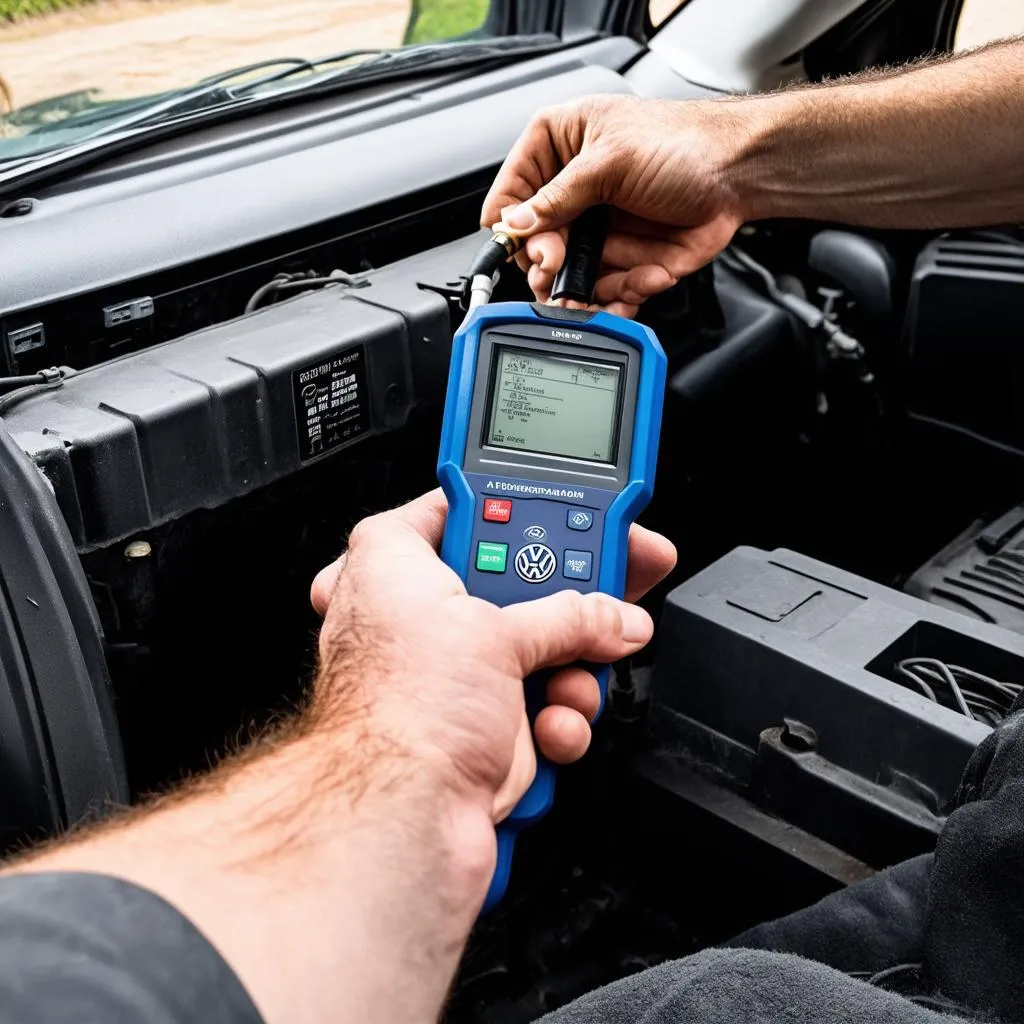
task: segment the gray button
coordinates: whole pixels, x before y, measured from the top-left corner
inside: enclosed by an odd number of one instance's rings
[[[594,514],[591,510],[578,508],[570,508],[567,512],[567,525],[570,530],[579,531],[586,531],[590,529],[593,524],[594,518]]]

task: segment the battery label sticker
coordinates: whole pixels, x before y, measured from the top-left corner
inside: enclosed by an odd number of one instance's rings
[[[292,379],[300,456],[303,462],[320,456],[351,441],[370,428],[369,400],[364,347],[360,346],[292,372]]]

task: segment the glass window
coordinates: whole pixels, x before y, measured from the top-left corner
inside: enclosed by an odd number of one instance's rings
[[[0,158],[24,156],[69,143],[118,119],[141,112],[150,103],[172,102],[180,91],[210,84],[221,75],[225,89],[271,91],[372,58],[375,50],[482,35],[491,0],[206,0],[0,0]],[[325,61],[321,58],[348,51],[360,51],[341,60]]]

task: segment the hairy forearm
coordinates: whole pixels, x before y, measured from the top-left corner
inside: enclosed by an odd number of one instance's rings
[[[350,721],[339,729],[315,728],[270,742],[238,764],[221,769],[186,792],[77,839],[60,843],[11,865],[6,871],[88,871],[121,877],[158,893],[190,918],[233,967],[269,1024],[324,1021],[427,1022],[436,1020],[493,867],[493,835],[487,803],[455,798],[444,777],[422,762],[412,760]]]
[[[829,85],[802,88],[768,96],[724,101],[719,109],[734,141],[724,173],[748,220],[776,217],[802,217],[889,228],[933,228],[992,225],[1024,219],[1024,39],[994,45],[956,58],[940,60],[889,74],[879,72]]]

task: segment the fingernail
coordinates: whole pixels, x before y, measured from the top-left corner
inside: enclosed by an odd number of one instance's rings
[[[526,203],[502,212],[502,220],[507,226],[516,230],[530,230],[537,222],[537,216],[533,209]]]
[[[620,609],[622,626],[622,639],[628,643],[642,643],[647,641],[651,634],[651,621],[649,615],[642,609],[632,604],[623,604]]]

